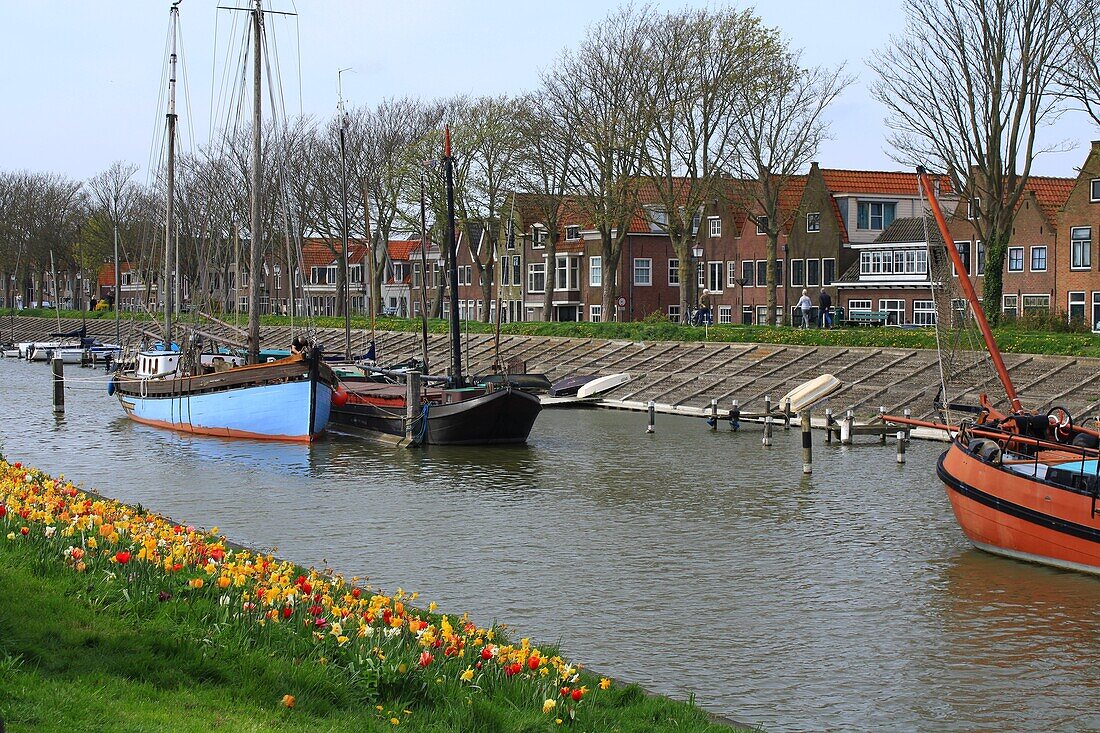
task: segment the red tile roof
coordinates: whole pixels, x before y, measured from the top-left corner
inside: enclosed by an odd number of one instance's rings
[[[114,287],[114,263],[108,263],[100,266],[97,277],[98,286],[103,287]],[[129,262],[123,262],[119,263],[119,274],[130,271],[131,268]]]
[[[394,241],[392,240],[388,242],[388,252],[391,259],[395,261],[402,261],[409,260],[411,253],[419,248],[420,241],[418,240],[400,240]]]
[[[828,189],[833,195],[846,193],[859,194],[873,194],[907,196],[917,196],[919,183],[917,173],[894,171],[863,171],[821,168],[821,172]],[[940,176],[940,189],[946,191],[952,189],[947,176]]]
[[[1033,193],[1042,212],[1050,224],[1057,225],[1056,214],[1065,204],[1076,182],[1075,178],[1064,178],[1037,176],[1030,176],[1024,189]]]

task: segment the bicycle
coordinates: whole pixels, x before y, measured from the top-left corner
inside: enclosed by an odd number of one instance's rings
[[[688,324],[692,327],[702,326],[707,327],[713,325],[713,314],[712,309],[705,309],[697,307],[692,307],[689,311],[689,315]]]

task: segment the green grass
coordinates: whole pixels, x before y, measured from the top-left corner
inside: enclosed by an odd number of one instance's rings
[[[639,322],[612,323],[566,322],[519,322],[501,325],[501,334],[632,340],[637,341],[705,341],[714,342],[920,349],[936,349],[934,329],[906,329],[879,327],[838,328],[826,331],[785,327],[718,325],[706,329],[675,324],[656,319]],[[1034,323],[1004,324],[994,331],[1002,352],[1085,357],[1100,357],[1100,336],[1085,332],[1059,331]],[[376,329],[387,331],[420,331],[420,320],[386,317],[376,319]],[[462,329],[471,333],[494,333],[494,324],[471,321],[462,323]],[[321,317],[313,319],[314,325],[324,328],[344,328],[343,317]],[[264,316],[261,323],[271,326],[291,326],[290,317]],[[448,324],[445,320],[429,320],[429,332],[448,333]],[[352,329],[361,330],[369,328],[369,320],[358,316],[352,318]],[[54,311],[23,310],[16,315],[55,317]],[[98,319],[113,319],[113,313],[101,311],[87,316]],[[81,318],[80,311],[62,311],[63,318]],[[11,310],[0,310],[0,318],[10,314]],[[294,325],[303,325],[303,319],[294,319]],[[134,314],[124,313],[123,319],[130,319]]]
[[[638,686],[616,686],[598,695],[573,727],[555,724],[523,698],[518,686],[508,685],[476,694],[453,682],[395,689],[395,696],[335,665],[320,665],[294,643],[293,635],[272,636],[259,643],[236,626],[211,623],[220,616],[216,603],[200,596],[147,602],[122,598],[101,578],[73,573],[60,560],[43,555],[44,541],[5,540],[0,534],[0,716],[9,731],[348,731],[408,730],[429,733],[577,730],[628,731],[676,730],[697,733],[724,731],[695,706],[645,694]],[[284,694],[296,695],[297,705],[289,710],[280,703]],[[388,721],[397,716],[399,727]]]

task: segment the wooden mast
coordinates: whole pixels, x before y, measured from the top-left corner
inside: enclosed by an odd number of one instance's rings
[[[262,273],[260,224],[261,216],[260,190],[261,168],[261,116],[262,108],[261,85],[262,24],[263,20],[262,0],[254,0],[253,19],[253,100],[251,189],[250,268],[248,335],[248,361],[254,364],[259,362],[259,325],[260,285]]]
[[[167,199],[165,229],[165,256],[163,284],[164,292],[164,327],[165,349],[170,349],[173,341],[173,321],[175,309],[175,290],[174,281],[178,274],[175,270],[175,264],[177,259],[176,244],[173,234],[175,183],[175,150],[177,117],[175,107],[177,48],[178,5],[183,0],[178,0],[170,7],[171,27],[171,51],[169,59],[169,96],[167,116],[167,141],[168,147],[166,193]]]
[[[462,362],[458,308],[457,246],[455,236],[454,173],[454,162],[452,154],[449,126],[445,126],[444,136],[444,160],[446,180],[447,205],[446,244],[449,253],[450,307],[450,330],[452,346],[452,369],[451,380],[453,385],[458,387],[463,385]]]
[[[950,233],[927,171],[922,167],[917,167],[920,184],[929,200],[938,228],[946,246],[947,252],[958,274],[958,278],[964,294],[972,309],[995,368],[1005,390],[1013,412],[1022,412],[1023,409],[977,295],[970,278],[966,267]]]
[[[425,180],[423,172],[421,178],[420,202],[421,236],[421,262],[422,266],[419,298],[420,302],[422,338],[422,355],[424,373],[430,373],[428,354],[428,347],[427,302],[426,293],[428,282],[427,250],[430,240],[427,232],[426,224]]]

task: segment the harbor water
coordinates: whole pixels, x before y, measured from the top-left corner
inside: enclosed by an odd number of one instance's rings
[[[803,477],[799,432],[777,430],[772,448],[762,448],[758,425],[710,433],[702,421],[658,415],[655,435],[645,435],[645,414],[594,410],[544,410],[526,447],[395,449],[333,434],[309,446],[184,436],[131,423],[107,391],[103,372],[67,367],[66,414],[54,417],[49,367],[5,358],[0,361],[0,438],[4,455],[185,522],[216,527],[230,539],[305,564],[369,578],[376,587],[417,591],[449,613],[469,612],[480,623],[499,622],[539,642],[559,642],[565,655],[607,675],[680,698],[768,731],[846,731],[1099,730],[1100,579],[994,557],[971,548],[956,525],[933,467],[943,444],[914,441],[904,466],[896,465],[894,446],[863,437],[856,446],[826,445],[815,431],[813,475]]]

